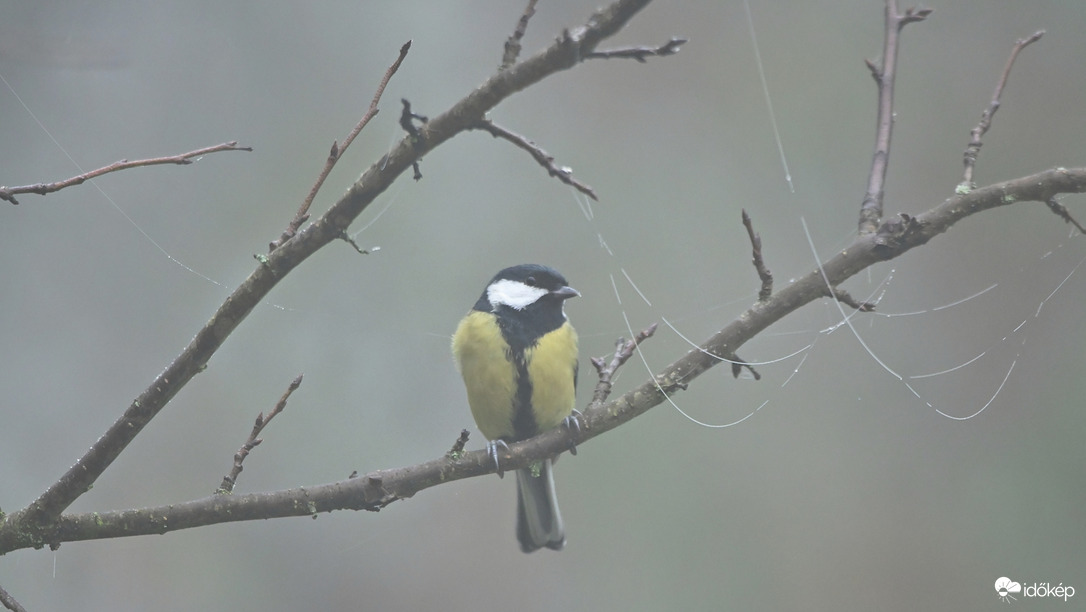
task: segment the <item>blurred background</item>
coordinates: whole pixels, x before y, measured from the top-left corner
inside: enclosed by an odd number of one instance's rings
[[[434,488],[382,511],[222,525],[149,537],[65,544],[57,551],[17,551],[0,558],[0,583],[31,610],[350,609],[396,610],[931,609],[984,610],[999,605],[994,580],[1072,585],[1086,596],[1084,302],[1084,240],[1041,205],[1031,202],[972,217],[928,245],[850,280],[845,287],[859,299],[879,299],[879,313],[851,319],[869,348],[906,382],[888,373],[859,345],[831,301],[809,305],[739,350],[751,362],[797,356],[760,367],[761,382],[715,368],[674,399],[694,419],[730,428],[702,428],[666,404],[583,447],[556,467],[568,547],[524,556],[514,542],[514,482],[488,476]],[[660,44],[675,35],[691,40],[678,55],[648,61],[590,61],[506,100],[490,117],[537,142],[601,195],[588,219],[570,188],[549,177],[526,154],[483,133],[465,133],[425,157],[419,183],[405,175],[355,223],[359,245],[381,249],[368,257],[333,243],[290,275],[71,511],[102,511],[173,503],[206,496],[218,486],[258,412],[267,411],[299,372],[306,379],[245,464],[238,494],[314,484],[437,458],[469,427],[472,448],[482,447],[449,353],[449,335],[496,270],[533,261],[558,267],[584,295],[566,308],[582,337],[581,359],[609,354],[617,337],[663,319],[700,342],[754,303],[758,286],[739,210],[752,214],[779,289],[815,266],[800,219],[823,258],[850,243],[864,191],[873,141],[875,88],[863,61],[882,52],[882,2],[750,1],[768,86],[796,191],[790,192],[774,140],[742,1],[725,2],[654,2],[605,46]],[[0,185],[51,182],[116,161],[179,153],[233,139],[255,152],[211,154],[192,166],[133,169],[0,211],[0,509],[24,508],[79,457],[186,344],[287,224],[321,168],[330,145],[357,122],[402,43],[413,40],[411,52],[385,93],[380,113],[344,157],[313,207],[317,216],[400,137],[399,98],[409,98],[418,114],[437,115],[492,74],[525,3],[493,0],[275,3],[3,2],[0,29],[0,91]],[[886,213],[920,213],[950,197],[961,176],[961,156],[1015,40],[1043,28],[1048,34],[1020,56],[977,166],[978,185],[1086,162],[1085,12],[1078,1],[931,0],[933,16],[904,30]],[[532,54],[587,18],[595,4],[543,0],[527,31],[524,54]],[[643,355],[657,371],[690,347],[663,324]],[[636,358],[621,372],[617,394],[648,378]],[[590,399],[593,371],[582,366],[580,405]],[[1062,202],[1084,220],[1086,197],[1069,195]],[[624,270],[652,304],[638,298]]]

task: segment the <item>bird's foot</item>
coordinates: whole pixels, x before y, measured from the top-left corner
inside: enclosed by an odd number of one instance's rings
[[[500,439],[488,441],[486,449],[488,456],[491,458],[495,466],[498,477],[503,479],[504,473],[499,460],[499,448],[504,449],[505,452],[509,452],[509,448],[506,442]]]
[[[575,440],[581,433],[582,429],[581,422],[584,418],[582,413],[578,409],[573,409],[571,414],[563,420],[562,424],[571,435],[569,452],[573,455],[577,455]]]

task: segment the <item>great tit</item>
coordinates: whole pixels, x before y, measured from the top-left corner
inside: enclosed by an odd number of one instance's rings
[[[459,324],[452,341],[452,351],[466,386],[470,408],[479,430],[490,442],[488,448],[496,460],[498,446],[526,439],[558,426],[571,416],[574,409],[578,364],[577,334],[564,313],[565,300],[580,295],[557,270],[541,265],[526,264],[505,268],[493,277],[472,309]],[[555,550],[561,549],[565,542],[564,528],[556,501],[551,461],[548,457],[534,472],[532,468],[517,470],[518,511],[517,536],[522,551],[531,552],[545,546]]]

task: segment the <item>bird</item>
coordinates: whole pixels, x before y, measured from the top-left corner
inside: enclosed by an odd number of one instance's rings
[[[578,365],[578,336],[564,313],[564,301],[580,295],[556,269],[536,264],[522,264],[503,269],[491,279],[470,312],[460,322],[452,340],[452,351],[466,388],[470,410],[480,431],[488,440],[488,452],[497,464],[498,447],[529,438],[563,424],[573,426]],[[516,534],[522,551],[529,553],[544,547],[559,551],[565,545],[565,532],[555,494],[552,459],[548,458],[530,467],[516,471],[518,508]]]

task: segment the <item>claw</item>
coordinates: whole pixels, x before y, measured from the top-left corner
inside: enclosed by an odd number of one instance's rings
[[[578,409],[573,409],[571,414],[564,419],[562,423],[565,428],[575,436],[571,436],[570,447],[569,451],[571,455],[576,455],[577,453],[574,437],[579,436],[582,430],[581,423],[581,419],[583,419],[583,415]]]
[[[503,478],[504,474],[499,461],[499,447],[509,453],[509,448],[506,442],[500,439],[488,441],[487,448],[486,446],[488,455],[492,460],[495,466],[499,478]]]

